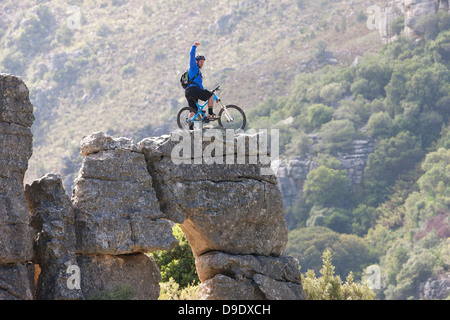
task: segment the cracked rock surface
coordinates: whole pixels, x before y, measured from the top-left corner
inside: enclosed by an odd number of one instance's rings
[[[202,299],[304,299],[297,260],[283,256],[287,240],[288,232],[284,214],[282,197],[276,176],[262,174],[262,165],[249,161],[251,156],[263,154],[264,150],[251,148],[251,139],[241,148],[237,148],[239,138],[245,138],[246,134],[237,134],[230,139],[227,132],[220,130],[215,136],[214,162],[204,154],[211,146],[212,141],[204,138],[206,131],[200,132],[194,131],[183,138],[189,140],[187,156],[181,152],[173,152],[184,143],[174,132],[171,136],[144,139],[138,143],[147,160],[148,170],[152,176],[157,196],[161,205],[161,210],[172,220],[180,223],[196,259],[197,272],[202,282],[200,293]],[[255,135],[256,143],[259,147],[259,136]],[[240,163],[237,159],[246,159],[245,163]],[[195,152],[197,147],[204,152]]]
[[[28,300],[33,298],[33,269],[30,263],[33,255],[33,231],[31,227],[31,217],[28,211],[23,188],[24,175],[28,167],[28,161],[32,154],[32,134],[30,128],[34,120],[33,107],[29,100],[29,91],[23,81],[18,77],[8,74],[0,74],[0,299]]]

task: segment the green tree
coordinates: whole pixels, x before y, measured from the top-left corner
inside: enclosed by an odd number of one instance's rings
[[[364,236],[370,228],[374,225],[376,217],[376,208],[368,206],[364,204],[359,204],[357,208],[353,209],[352,214],[353,217],[352,222],[352,232],[360,236]]]
[[[401,15],[400,16],[394,19],[393,20],[390,25],[391,31],[393,34],[400,35],[402,31],[403,31],[405,27],[404,17],[405,16]]]
[[[178,246],[172,250],[168,251],[158,251],[151,254],[155,259],[161,271],[162,282],[167,282],[173,279],[178,284],[181,289],[188,287],[190,285],[195,285],[199,283],[199,279],[196,272],[195,261],[189,244],[179,225],[175,225],[173,229],[173,233],[175,237],[179,242]]]
[[[372,114],[367,124],[367,131],[372,137],[377,138],[386,138],[390,137],[393,131],[393,120],[387,112],[381,112]]]
[[[397,178],[403,173],[405,173],[416,165],[423,155],[420,140],[409,132],[403,131],[394,137],[380,141],[375,152],[370,155],[368,159],[368,163],[364,172],[363,183],[365,190],[368,204],[374,206],[385,200],[389,192],[388,188],[392,186]]]
[[[322,253],[326,250],[330,250],[333,254],[335,263],[336,273],[344,279],[351,271],[359,279],[364,267],[374,262],[373,258],[369,251],[369,247],[363,239],[355,235],[345,234],[341,234],[322,226],[312,226],[312,227],[293,229],[289,234],[286,249],[286,255],[292,256],[300,261],[302,266],[306,270],[310,269],[318,274],[321,267],[321,259]]]
[[[316,42],[315,47],[316,47],[315,58],[316,58],[318,63],[323,63],[326,61],[327,55],[327,50],[326,50],[328,45],[326,41],[322,39],[320,39]]]
[[[335,154],[338,152],[345,152],[351,150],[353,147],[352,140],[354,135],[356,131],[354,125],[351,120],[346,119],[341,120],[332,120],[321,127],[319,134],[322,139],[318,145],[319,150],[327,152],[331,154]]]
[[[309,124],[314,128],[320,128],[321,125],[330,121],[332,118],[333,113],[334,109],[331,107],[327,106],[323,104],[314,104],[307,108],[307,116]]]
[[[397,113],[399,113],[397,106],[401,104],[399,103],[406,98],[407,92],[406,86],[408,70],[401,65],[400,64],[393,73],[389,82],[385,88],[387,101],[392,107],[393,105],[391,115],[393,116]]]
[[[346,179],[346,170],[338,170],[329,168],[325,166],[319,166],[318,168],[309,172],[303,188],[304,196],[306,203],[310,205],[316,205],[324,207],[339,207],[344,205],[349,199],[349,192],[348,183]]]
[[[26,69],[26,60],[23,55],[20,51],[16,51],[12,50],[10,51],[6,51],[2,60],[1,63],[4,69],[4,71],[14,74],[19,75],[23,75]]]
[[[426,198],[430,200],[432,199],[433,205],[436,209],[449,210],[450,208],[450,176],[449,172],[450,164],[450,149],[440,148],[436,151],[428,154],[422,165],[422,169],[426,172],[418,179],[418,183],[420,190]]]
[[[433,108],[441,97],[449,92],[442,92],[443,88],[450,81],[448,68],[444,65],[440,63],[434,63],[432,64],[425,64],[418,68],[412,75],[412,76],[406,85],[408,92],[406,98],[410,101],[415,101],[422,107],[427,106]],[[427,62],[425,58],[423,62]]]
[[[369,100],[373,100],[379,97],[385,97],[386,93],[384,89],[391,79],[392,68],[379,57],[367,57],[357,68],[356,73],[356,77],[351,89],[354,97],[360,94]]]
[[[332,264],[332,253],[328,250],[323,253],[322,261],[323,259],[323,265],[320,271],[321,277],[317,278],[313,270],[309,270],[303,278],[303,287],[306,293],[308,300],[373,300],[375,296],[372,290],[365,285],[358,284],[354,282],[353,276],[352,272],[348,275],[344,283],[339,276],[335,274],[335,268]]]
[[[170,278],[167,282],[160,283],[161,288],[160,293],[158,300],[199,300],[199,284],[195,285],[189,285],[181,289],[180,286],[174,279]]]
[[[52,26],[55,25],[55,20],[48,5],[41,4],[36,7],[36,15],[29,16],[26,20],[24,20],[18,33],[18,37],[14,40],[17,47],[22,53],[25,56],[29,57],[39,52],[42,52],[50,44],[52,37]]]
[[[436,257],[431,251],[423,251],[417,254],[413,254],[401,267],[395,278],[395,285],[390,285],[386,291],[386,299],[393,299],[397,300],[399,299],[418,298],[418,290],[417,290],[419,283],[426,281],[432,274],[434,263],[435,265]]]
[[[323,87],[320,91],[320,98],[326,103],[333,106],[336,106],[338,102],[342,99],[346,91],[344,84],[340,82],[333,82],[323,86]]]

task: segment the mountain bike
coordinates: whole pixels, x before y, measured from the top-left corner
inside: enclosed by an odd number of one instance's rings
[[[202,105],[197,102],[198,111],[197,111],[190,107],[184,107],[179,110],[177,117],[177,124],[180,129],[193,130],[195,121],[201,122],[204,124],[217,120],[220,127],[227,129],[240,130],[238,129],[244,130],[246,123],[246,115],[242,109],[235,105],[224,105],[216,94],[216,92],[220,91],[220,86],[218,86],[212,90],[214,101],[220,109],[217,119],[208,119],[206,114],[203,110],[206,106],[208,102],[207,101]],[[190,113],[195,113],[195,116],[189,117]]]

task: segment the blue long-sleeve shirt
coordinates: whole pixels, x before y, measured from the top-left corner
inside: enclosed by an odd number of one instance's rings
[[[202,74],[199,67],[198,67],[196,59],[196,50],[197,46],[193,45],[190,51],[190,60],[188,73],[189,75],[189,79],[193,79],[195,77],[192,84],[188,85],[186,89],[191,86],[195,85],[201,88],[202,89],[204,89],[202,82]],[[199,74],[198,75],[198,76],[195,75]]]

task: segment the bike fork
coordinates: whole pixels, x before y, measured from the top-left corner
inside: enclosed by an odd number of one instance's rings
[[[231,116],[226,108],[221,101],[222,100],[217,100],[217,102],[218,106],[222,109],[225,115],[227,121],[230,122],[234,121],[233,117]]]

